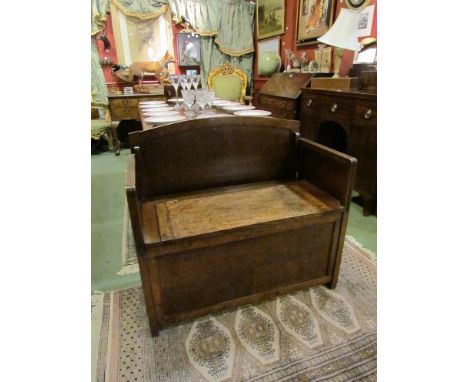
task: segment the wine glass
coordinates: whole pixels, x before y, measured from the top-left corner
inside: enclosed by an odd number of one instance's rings
[[[195,73],[192,77],[192,82],[195,90],[197,90],[199,82],[200,82],[201,76],[196,74]]]
[[[179,76],[180,80],[180,84],[182,87],[182,89],[186,89],[187,84],[186,81],[186,77],[185,75],[181,75]]]
[[[196,101],[197,103],[200,107],[202,112],[204,111],[204,107],[207,103],[207,91],[203,89],[197,89],[196,92]]]
[[[172,74],[169,77],[170,80],[175,90],[176,100],[176,104],[175,108],[178,109],[179,109],[178,98],[178,90],[180,78],[178,75]]]
[[[207,103],[209,107],[209,112],[212,113],[212,104],[215,99],[215,91],[213,90],[208,90],[206,91],[207,95]]]
[[[193,80],[192,76],[186,75],[187,90],[190,90],[192,86]]]
[[[195,100],[195,91],[193,90],[188,90],[184,89],[183,91],[182,89],[182,94],[186,108],[186,116],[191,117],[194,115],[192,108],[193,104]]]

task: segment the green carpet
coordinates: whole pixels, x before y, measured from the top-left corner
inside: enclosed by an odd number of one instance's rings
[[[118,271],[122,268],[122,259],[121,254],[125,196],[124,186],[127,156],[131,154],[129,149],[121,150],[121,156],[115,156],[111,151],[92,156],[91,161],[92,189],[91,237],[92,245],[92,279],[91,292],[98,291],[106,291],[134,286],[141,284],[139,274],[117,275]],[[347,234],[353,236],[358,243],[375,253],[377,252],[377,220],[375,216],[364,217],[360,206],[353,203],[351,205]]]

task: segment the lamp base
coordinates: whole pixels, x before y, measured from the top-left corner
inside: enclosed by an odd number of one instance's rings
[[[310,87],[316,89],[314,88],[331,89],[349,89],[358,87],[358,77],[332,77],[330,78],[312,78]]]

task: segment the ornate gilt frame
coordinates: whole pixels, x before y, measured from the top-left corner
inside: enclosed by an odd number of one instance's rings
[[[246,94],[247,82],[247,77],[246,73],[239,68],[229,63],[225,63],[218,67],[213,69],[210,73],[208,77],[208,87],[211,91],[213,88],[213,81],[214,77],[221,75],[235,75],[241,78],[241,97],[240,102],[242,103],[244,99]]]
[[[299,39],[299,23],[301,8],[305,0],[297,0],[296,18],[295,33],[296,46],[301,46],[313,44],[318,44],[317,38],[321,36],[314,37],[305,39]],[[326,18],[326,23],[329,29],[333,25],[334,17],[334,13],[336,5],[336,0],[325,0],[328,6],[328,10]]]

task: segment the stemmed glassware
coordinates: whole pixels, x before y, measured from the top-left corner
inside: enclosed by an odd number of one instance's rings
[[[194,116],[193,105],[195,98],[196,93],[195,90],[182,90],[182,94],[184,101],[186,109],[186,114],[189,118],[190,117]]]
[[[175,89],[176,100],[176,104],[175,109],[178,110],[179,108],[178,99],[178,89],[180,81],[180,76],[173,74],[172,73],[169,77],[171,83]]]
[[[182,87],[186,90],[190,90],[192,86],[192,76],[186,75],[181,75]]]
[[[207,99],[207,103],[209,107],[209,112],[212,113],[212,104],[215,99],[215,91],[213,90],[208,90],[206,91]]]
[[[201,76],[196,74],[195,73],[192,77],[192,82],[195,90],[197,90],[198,86],[198,85],[200,82]]]
[[[180,85],[183,87],[181,88],[187,90],[187,86],[186,75],[182,75],[178,76],[180,77]]]
[[[196,92],[196,101],[197,103],[200,107],[202,112],[204,111],[204,107],[207,103],[207,91],[203,89],[197,89]]]
[[[193,80],[192,76],[187,75],[186,77],[187,85],[187,89],[190,90],[192,86]]]

